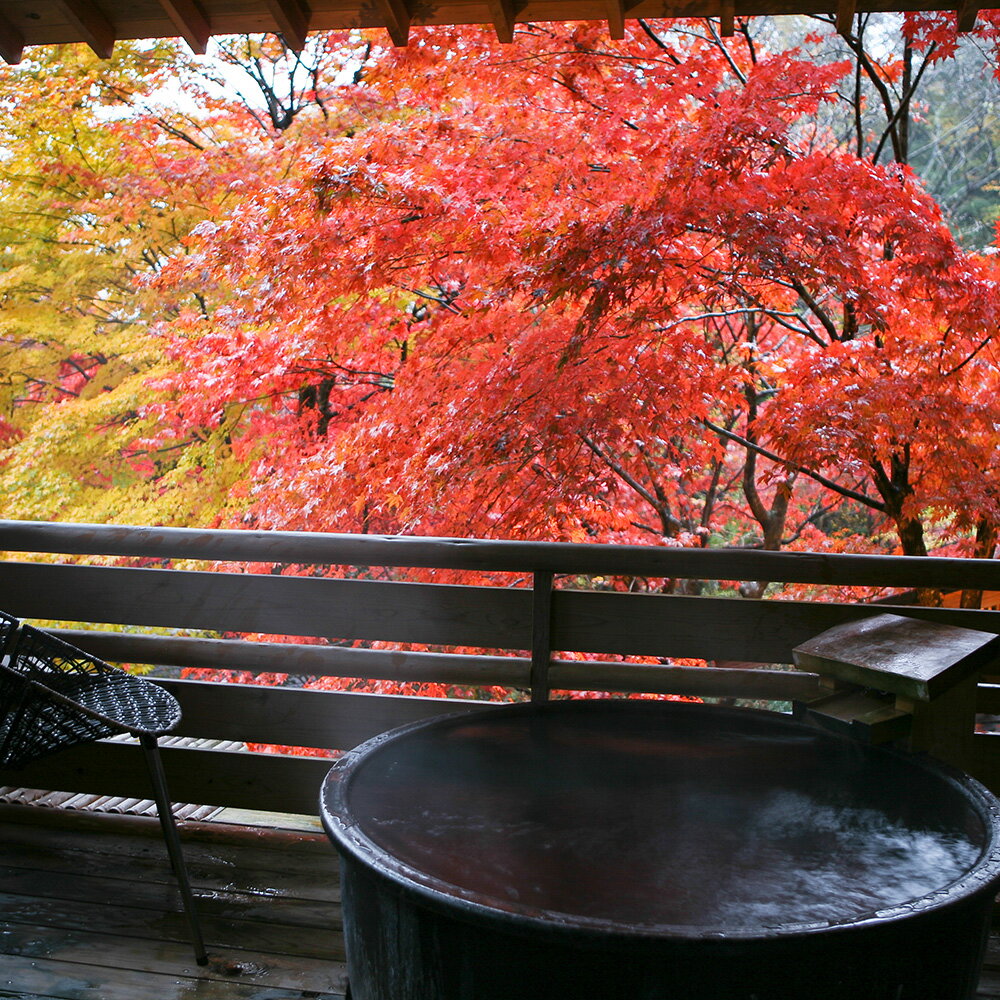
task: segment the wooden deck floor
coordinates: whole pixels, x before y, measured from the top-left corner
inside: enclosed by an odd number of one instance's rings
[[[0,805],[0,1000],[332,1000],[343,1000],[344,970],[335,854],[322,834],[200,823],[185,824],[185,850],[200,906],[210,962],[206,969],[195,965],[156,820],[76,814]],[[1000,926],[992,937],[978,997],[1000,1000]]]
[[[199,905],[210,963],[203,969],[196,965],[156,819],[108,817],[8,806],[0,808],[0,998],[91,1000],[343,1000],[344,974],[336,856],[325,836],[213,824],[185,824],[185,852]]]

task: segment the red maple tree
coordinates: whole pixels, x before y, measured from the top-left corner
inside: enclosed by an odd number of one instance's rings
[[[837,101],[850,62],[819,64],[798,51],[765,54],[745,35],[727,44],[701,23],[678,32],[647,25],[623,43],[609,45],[598,26],[540,26],[520,33],[517,50],[499,48],[481,30],[438,31],[380,59],[357,83],[367,113],[344,134],[317,128],[295,174],[247,179],[244,198],[226,217],[197,231],[160,283],[168,289],[198,286],[211,302],[165,330],[185,365],[160,413],[175,434],[241,409],[234,433],[253,470],[246,484],[248,518],[259,526],[703,544],[752,530],[771,548],[810,532],[806,524],[841,499],[865,506],[894,528],[902,552],[924,554],[929,523],[996,524],[1000,508],[987,480],[965,489],[969,469],[995,467],[996,272],[993,262],[962,250],[905,162],[873,162],[817,125],[818,110]],[[913,21],[913,43],[943,55],[941,19]]]

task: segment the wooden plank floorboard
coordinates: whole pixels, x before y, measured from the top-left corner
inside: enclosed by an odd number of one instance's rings
[[[0,866],[0,892],[51,900],[84,903],[96,900],[113,900],[115,904],[156,912],[166,912],[179,906],[179,895],[175,884],[124,878],[107,879],[80,874],[69,876],[63,874]],[[339,913],[338,903],[297,898],[284,894],[280,889],[270,893],[241,891],[232,887],[221,890],[199,883],[195,874],[191,874],[201,912],[205,918],[252,921],[310,928],[332,926],[332,914]]]
[[[995,922],[991,932],[977,994],[977,1000],[1000,1000],[1000,923]]]
[[[211,845],[189,844],[184,852],[191,877],[200,885],[218,891],[240,891],[274,896],[277,891],[269,884],[280,874],[281,893],[303,899],[338,902],[340,893],[335,850],[325,842],[320,851],[294,853],[235,845],[228,847],[223,857]],[[161,841],[132,838],[113,838],[120,845],[117,850],[87,850],[78,845],[65,843],[65,838],[50,830],[34,830],[29,827],[5,828],[0,822],[0,865],[18,866],[34,871],[75,874],[84,869],[88,876],[172,883],[172,876],[164,847]]]
[[[342,1000],[345,984],[336,854],[322,835],[258,831],[205,824],[182,824],[182,835],[209,955],[208,967],[196,966],[179,898],[155,821],[48,813],[37,828],[26,821],[28,814],[0,810],[0,1000],[190,1000]]]
[[[276,986],[263,986],[231,980],[225,981],[200,976],[192,977],[175,974],[158,975],[147,972],[80,965],[72,963],[50,962],[15,958],[5,969],[0,982],[15,982],[19,990],[11,995],[21,1000],[26,996],[41,996],[66,1000],[137,1000],[146,998],[160,1000],[307,1000],[343,1000],[343,992],[320,993]]]
[[[0,942],[5,942],[8,925],[39,928],[79,927],[111,937],[141,937],[184,942],[188,941],[188,928],[183,914],[177,910],[162,913],[130,907],[38,899],[34,897],[0,894],[0,912],[3,916],[4,931],[0,931]],[[199,908],[204,938],[210,947],[251,949],[261,952],[279,952],[283,955],[308,957],[328,953],[338,960],[343,958],[343,943],[339,921],[331,921],[326,926],[314,927],[228,918],[214,918]]]
[[[336,857],[324,837],[184,823],[184,844],[200,909],[210,962],[204,969],[195,964],[177,894],[164,856],[157,821],[47,815],[39,827],[25,821],[29,814],[0,810],[0,1000],[343,1000],[345,977]],[[1000,1000],[1000,926],[994,928],[976,1000]]]
[[[115,941],[115,969],[107,968],[107,936],[83,931],[64,931],[57,935],[40,934],[38,928],[21,928],[3,934],[3,946],[8,952],[3,958],[3,978],[10,978],[10,968],[20,966],[25,977],[40,968],[88,970],[87,975],[101,983],[147,975],[263,987],[279,983],[285,989],[324,995],[338,990],[343,979],[344,965],[328,959],[293,957],[208,944],[210,962],[204,969],[197,967],[187,942],[155,941],[122,937]]]

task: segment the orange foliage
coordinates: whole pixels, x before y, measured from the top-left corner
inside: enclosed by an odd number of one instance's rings
[[[518,72],[483,30],[438,30],[402,51],[383,54],[358,85],[368,117],[346,134],[315,133],[297,174],[244,177],[244,198],[224,219],[198,228],[157,282],[168,293],[197,286],[213,307],[183,314],[162,331],[183,370],[163,383],[173,401],[151,408],[173,440],[242,406],[232,445],[253,469],[241,499],[245,523],[265,527],[703,545],[715,534],[760,533],[774,547],[842,495],[857,498],[897,532],[905,552],[924,551],[924,520],[957,516],[959,528],[1000,515],[1000,489],[992,474],[967,487],[967,469],[997,469],[997,263],[961,250],[909,168],[860,159],[814,125],[817,109],[836,100],[848,63],[820,64],[794,51],[771,55],[693,31],[609,44],[598,26],[537,26],[520,38]]]

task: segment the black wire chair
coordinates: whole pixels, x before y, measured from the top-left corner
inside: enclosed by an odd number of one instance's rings
[[[137,738],[143,747],[168,854],[180,891],[198,964],[205,965],[207,959],[190,883],[171,806],[157,738],[174,729],[180,720],[180,708],[175,698],[159,686],[95,658],[53,636],[20,622],[0,612],[0,650],[5,654],[0,662],[0,766],[16,768],[67,747],[113,735],[127,734]]]
[[[4,656],[10,643],[20,624],[18,620],[0,611],[0,659]]]

